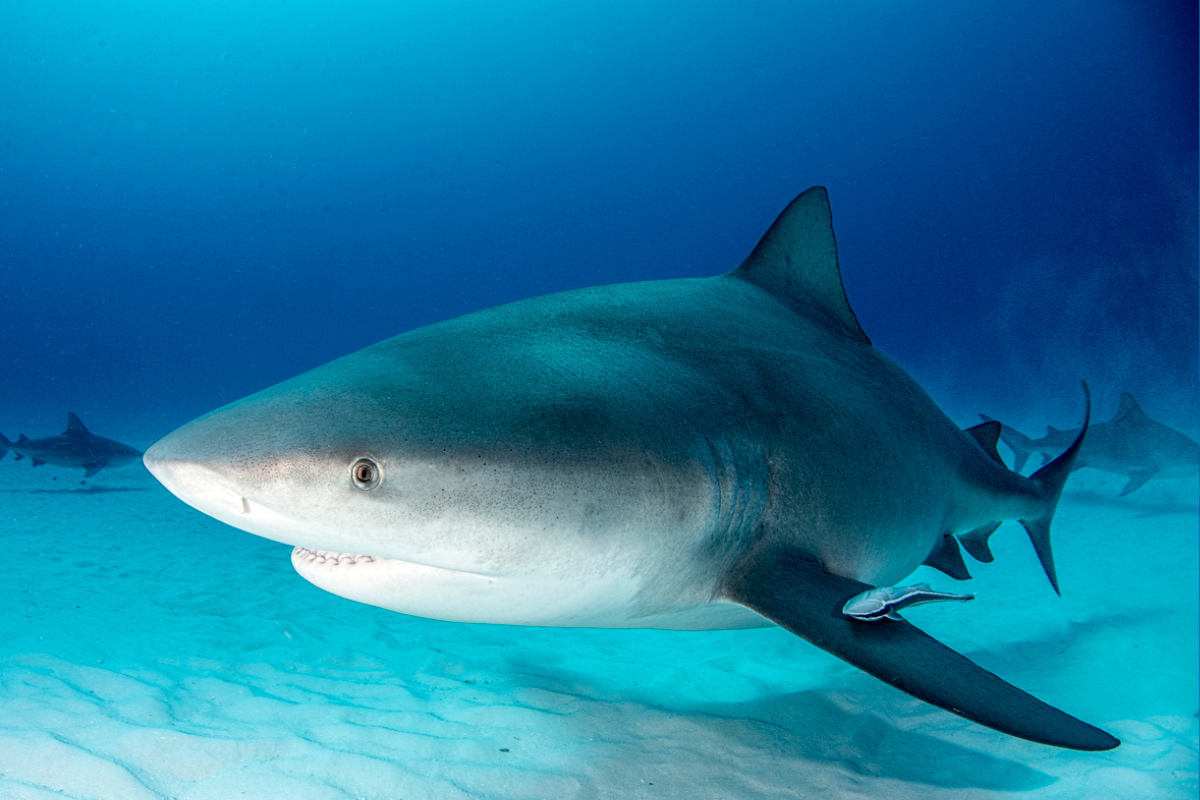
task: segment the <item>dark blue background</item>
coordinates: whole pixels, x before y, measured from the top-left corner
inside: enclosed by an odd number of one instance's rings
[[[41,435],[59,430],[69,408],[99,431],[145,444],[193,416],[377,340],[434,320],[538,293],[603,282],[714,274],[734,268],[793,195],[818,182],[830,188],[846,286],[865,330],[955,412],[1044,407],[1059,425],[1075,422],[1080,376],[1092,379],[1105,418],[1123,388],[1137,392],[1150,413],[1194,433],[1197,408],[1197,25],[1195,3],[1073,2],[912,3],[302,2],[102,2],[87,4],[7,0],[0,13],[0,432]]]

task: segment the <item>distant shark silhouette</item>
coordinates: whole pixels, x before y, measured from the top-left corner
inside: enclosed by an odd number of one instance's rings
[[[1074,464],[1074,471],[1085,466],[1126,476],[1130,479],[1118,496],[1125,496],[1137,490],[1152,478],[1177,478],[1195,476],[1200,470],[1200,445],[1175,429],[1149,418],[1129,392],[1121,394],[1118,411],[1111,421],[1090,425],[1087,437]],[[1048,425],[1046,437],[1034,440],[1006,425],[1002,425],[1001,438],[1013,451],[1015,458],[1014,469],[1020,471],[1032,453],[1043,454],[1043,464],[1068,448],[1078,435],[1080,429],[1060,430]],[[980,415],[985,421],[993,422],[987,415]]]
[[[67,428],[60,435],[38,439],[29,439],[22,434],[14,443],[0,433],[0,459],[11,449],[16,461],[28,457],[34,467],[46,464],[70,468],[79,467],[86,469],[85,477],[91,477],[105,467],[118,467],[138,460],[142,455],[141,451],[110,439],[92,434],[75,414],[68,412]]]

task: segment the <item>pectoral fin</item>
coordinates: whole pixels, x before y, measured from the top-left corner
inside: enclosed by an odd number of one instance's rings
[[[1129,473],[1129,481],[1118,496],[1125,496],[1135,491],[1141,487],[1157,474],[1157,470],[1153,469],[1138,469]]]
[[[746,606],[819,647],[911,695],[995,730],[1039,743],[1079,750],[1096,751],[1112,749],[1120,742],[1107,733],[1050,706],[1011,685],[933,639],[905,620],[892,620],[866,625],[843,615],[841,609],[850,598],[872,587],[866,584],[829,573],[809,554],[786,549],[753,554],[728,579],[722,593],[726,598]]]

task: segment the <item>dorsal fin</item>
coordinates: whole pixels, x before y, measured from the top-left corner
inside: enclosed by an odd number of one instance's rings
[[[1120,397],[1118,409],[1112,420],[1115,422],[1121,420],[1133,421],[1148,420],[1148,418],[1130,392],[1123,392]]]
[[[68,412],[67,419],[67,425],[63,435],[89,435],[89,432],[80,420],[74,413]]]
[[[1063,431],[1051,425],[1047,425],[1047,436],[1050,436],[1063,433]]]
[[[851,336],[865,343],[870,344],[847,300],[841,278],[827,190],[818,186],[809,189],[794,199],[772,224],[751,253],[732,274],[779,296],[801,305],[819,308],[827,314]]]
[[[964,432],[971,436],[995,462],[1005,465],[997,449],[1002,429],[1002,424],[994,420],[987,419],[986,421],[978,425],[965,429]]]

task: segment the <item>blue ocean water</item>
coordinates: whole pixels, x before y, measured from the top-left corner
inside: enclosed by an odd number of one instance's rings
[[[1130,390],[1153,417],[1197,438],[1200,344],[1197,320],[1197,21],[1194,3],[910,3],[178,2],[7,2],[0,7],[0,434],[53,435],[73,410],[97,433],[144,447],[189,419],[341,355],[422,324],[536,294],[598,283],[721,274],[737,265],[789,199],[812,184],[829,187],[846,290],[864,329],[964,426],[982,411],[1031,429],[1077,422],[1080,378],[1090,380],[1101,419]],[[0,539],[36,567],[10,561],[4,597],[3,713],[33,715],[24,735],[0,718],[0,779],[26,769],[0,796],[227,796],[256,780],[258,796],[387,796],[408,739],[378,751],[348,741],[357,719],[323,739],[326,720],[253,710],[276,674],[303,672],[298,689],[332,706],[355,686],[370,686],[378,706],[420,723],[369,722],[418,740],[422,769],[403,795],[508,796],[793,796],[763,777],[705,787],[689,782],[690,768],[743,741],[727,770],[789,775],[803,759],[834,763],[844,743],[812,744],[804,718],[821,719],[822,734],[854,717],[840,664],[770,631],[679,636],[622,632],[534,632],[414,621],[321,595],[290,572],[285,551],[201,517],[170,497],[136,466],[78,483],[82,474],[0,460]],[[1105,569],[1086,541],[1104,542],[1146,591],[1162,549],[1133,547],[1134,532],[1184,548],[1164,595],[1195,621],[1195,481],[1158,482],[1119,504],[1113,484],[1081,472],[1072,494],[1079,568]],[[904,724],[854,743],[858,797],[922,783],[917,765],[945,758],[968,766],[929,783],[947,790],[1055,792],[1040,776],[1085,773],[1099,762],[1080,759],[1055,772],[1034,749],[1005,751],[1003,768],[962,750],[977,741],[904,740]],[[170,769],[148,755],[162,740],[87,750],[96,763],[122,764],[135,783],[53,784],[56,757],[33,733],[65,741],[61,718],[85,707],[135,728],[142,710],[160,732],[221,740],[226,751],[179,742]],[[1195,624],[1174,629],[1123,592],[1111,616],[1139,636],[1185,630],[1183,653],[1114,718],[1159,725],[1187,751],[1194,729]],[[550,782],[505,793],[506,768],[435,742],[470,741],[495,706],[579,716],[580,725],[546,729],[536,715],[494,718],[495,728],[536,738],[542,750],[516,770]],[[1104,648],[1075,629],[1111,600],[1109,573],[1081,571],[1055,636],[1074,630],[1075,658]],[[577,763],[617,763],[658,741],[681,752],[661,754],[657,795],[613,783]],[[1195,760],[1162,765],[1143,771],[1118,764],[1130,797],[1195,788]],[[1021,623],[963,635],[964,643],[995,653],[1024,639],[1043,611],[1032,600]],[[231,716],[203,704],[228,652],[244,679]],[[341,755],[383,770],[375,778],[329,790]],[[320,779],[244,767],[288,757],[321,761]],[[610,747],[547,766],[593,728]],[[216,548],[239,568],[217,574],[194,562],[196,548]],[[129,687],[86,688],[99,659]],[[625,703],[645,725],[625,739],[617,711]],[[835,674],[833,699],[794,694]],[[292,750],[247,752],[301,730]],[[888,788],[871,788],[871,763],[881,764]],[[474,705],[457,692],[492,681]],[[648,664],[634,686],[611,677]],[[692,726],[714,731],[714,741],[679,732]],[[329,640],[323,615],[349,638]],[[1032,654],[1062,659],[1056,643]]]

